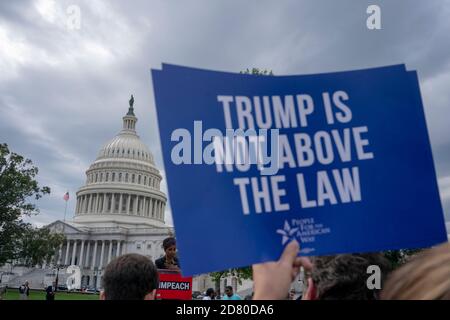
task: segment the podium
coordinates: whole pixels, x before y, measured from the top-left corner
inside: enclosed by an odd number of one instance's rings
[[[192,300],[192,277],[182,277],[181,273],[177,271],[171,270],[162,269],[158,269],[159,280],[159,284],[158,288],[156,292],[156,299],[161,300]]]

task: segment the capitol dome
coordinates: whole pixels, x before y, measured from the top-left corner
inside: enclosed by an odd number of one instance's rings
[[[97,160],[104,159],[109,159],[113,158],[120,159],[129,159],[142,161],[154,166],[153,156],[148,147],[140,140],[138,135],[134,131],[133,133],[123,130],[122,132],[104,145],[98,153]]]
[[[86,172],[86,184],[77,191],[77,203],[74,222],[102,226],[106,223],[110,225],[119,225],[125,227],[141,227],[155,226],[164,227],[164,210],[167,200],[166,195],[159,189],[162,177],[155,165],[153,155],[149,149],[140,139],[135,130],[137,119],[133,107],[134,98],[130,103],[129,111],[123,118],[123,128],[118,134],[101,148],[96,159]]]

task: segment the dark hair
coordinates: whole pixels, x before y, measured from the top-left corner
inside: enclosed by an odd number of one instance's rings
[[[137,254],[126,254],[116,258],[110,262],[107,266],[102,280],[105,294],[106,300],[143,300],[146,295],[158,287],[158,275],[156,267],[150,259],[144,256]]]
[[[385,273],[390,269],[389,261],[381,254],[377,253],[369,254],[344,254],[333,256],[329,256],[317,257],[313,259],[312,279],[317,291],[317,298],[321,300],[378,300],[379,290],[375,289],[369,289],[367,286],[367,280],[370,275],[367,271],[368,266],[373,265],[379,266],[381,270],[381,280],[383,280]]]
[[[214,289],[212,288],[208,288],[206,292],[206,296],[210,296],[214,293]]]
[[[225,290],[229,290],[233,291],[233,290],[232,286],[227,286],[226,285]]]
[[[164,251],[168,249],[170,247],[174,245],[176,245],[176,241],[175,238],[171,237],[169,237],[163,240],[163,247]]]

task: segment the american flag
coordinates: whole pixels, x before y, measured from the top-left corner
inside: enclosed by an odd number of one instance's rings
[[[69,192],[66,192],[63,198],[66,202],[67,201],[69,200]]]

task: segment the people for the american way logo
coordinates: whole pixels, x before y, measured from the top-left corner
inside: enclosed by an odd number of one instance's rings
[[[287,243],[293,240],[296,240],[301,243],[301,239],[297,239],[297,237],[296,236],[299,230],[299,227],[291,227],[288,221],[286,220],[285,220],[283,229],[278,229],[277,228],[276,233],[282,235],[282,244],[283,246]],[[304,247],[306,248],[301,248],[300,253],[307,254],[312,252],[316,250],[313,248]]]
[[[283,229],[277,229],[276,232],[281,235],[282,235],[282,245],[284,245],[288,242],[292,240],[296,239],[295,235],[299,229],[298,227],[292,228],[291,227],[288,222],[289,221],[285,220],[284,227]]]

